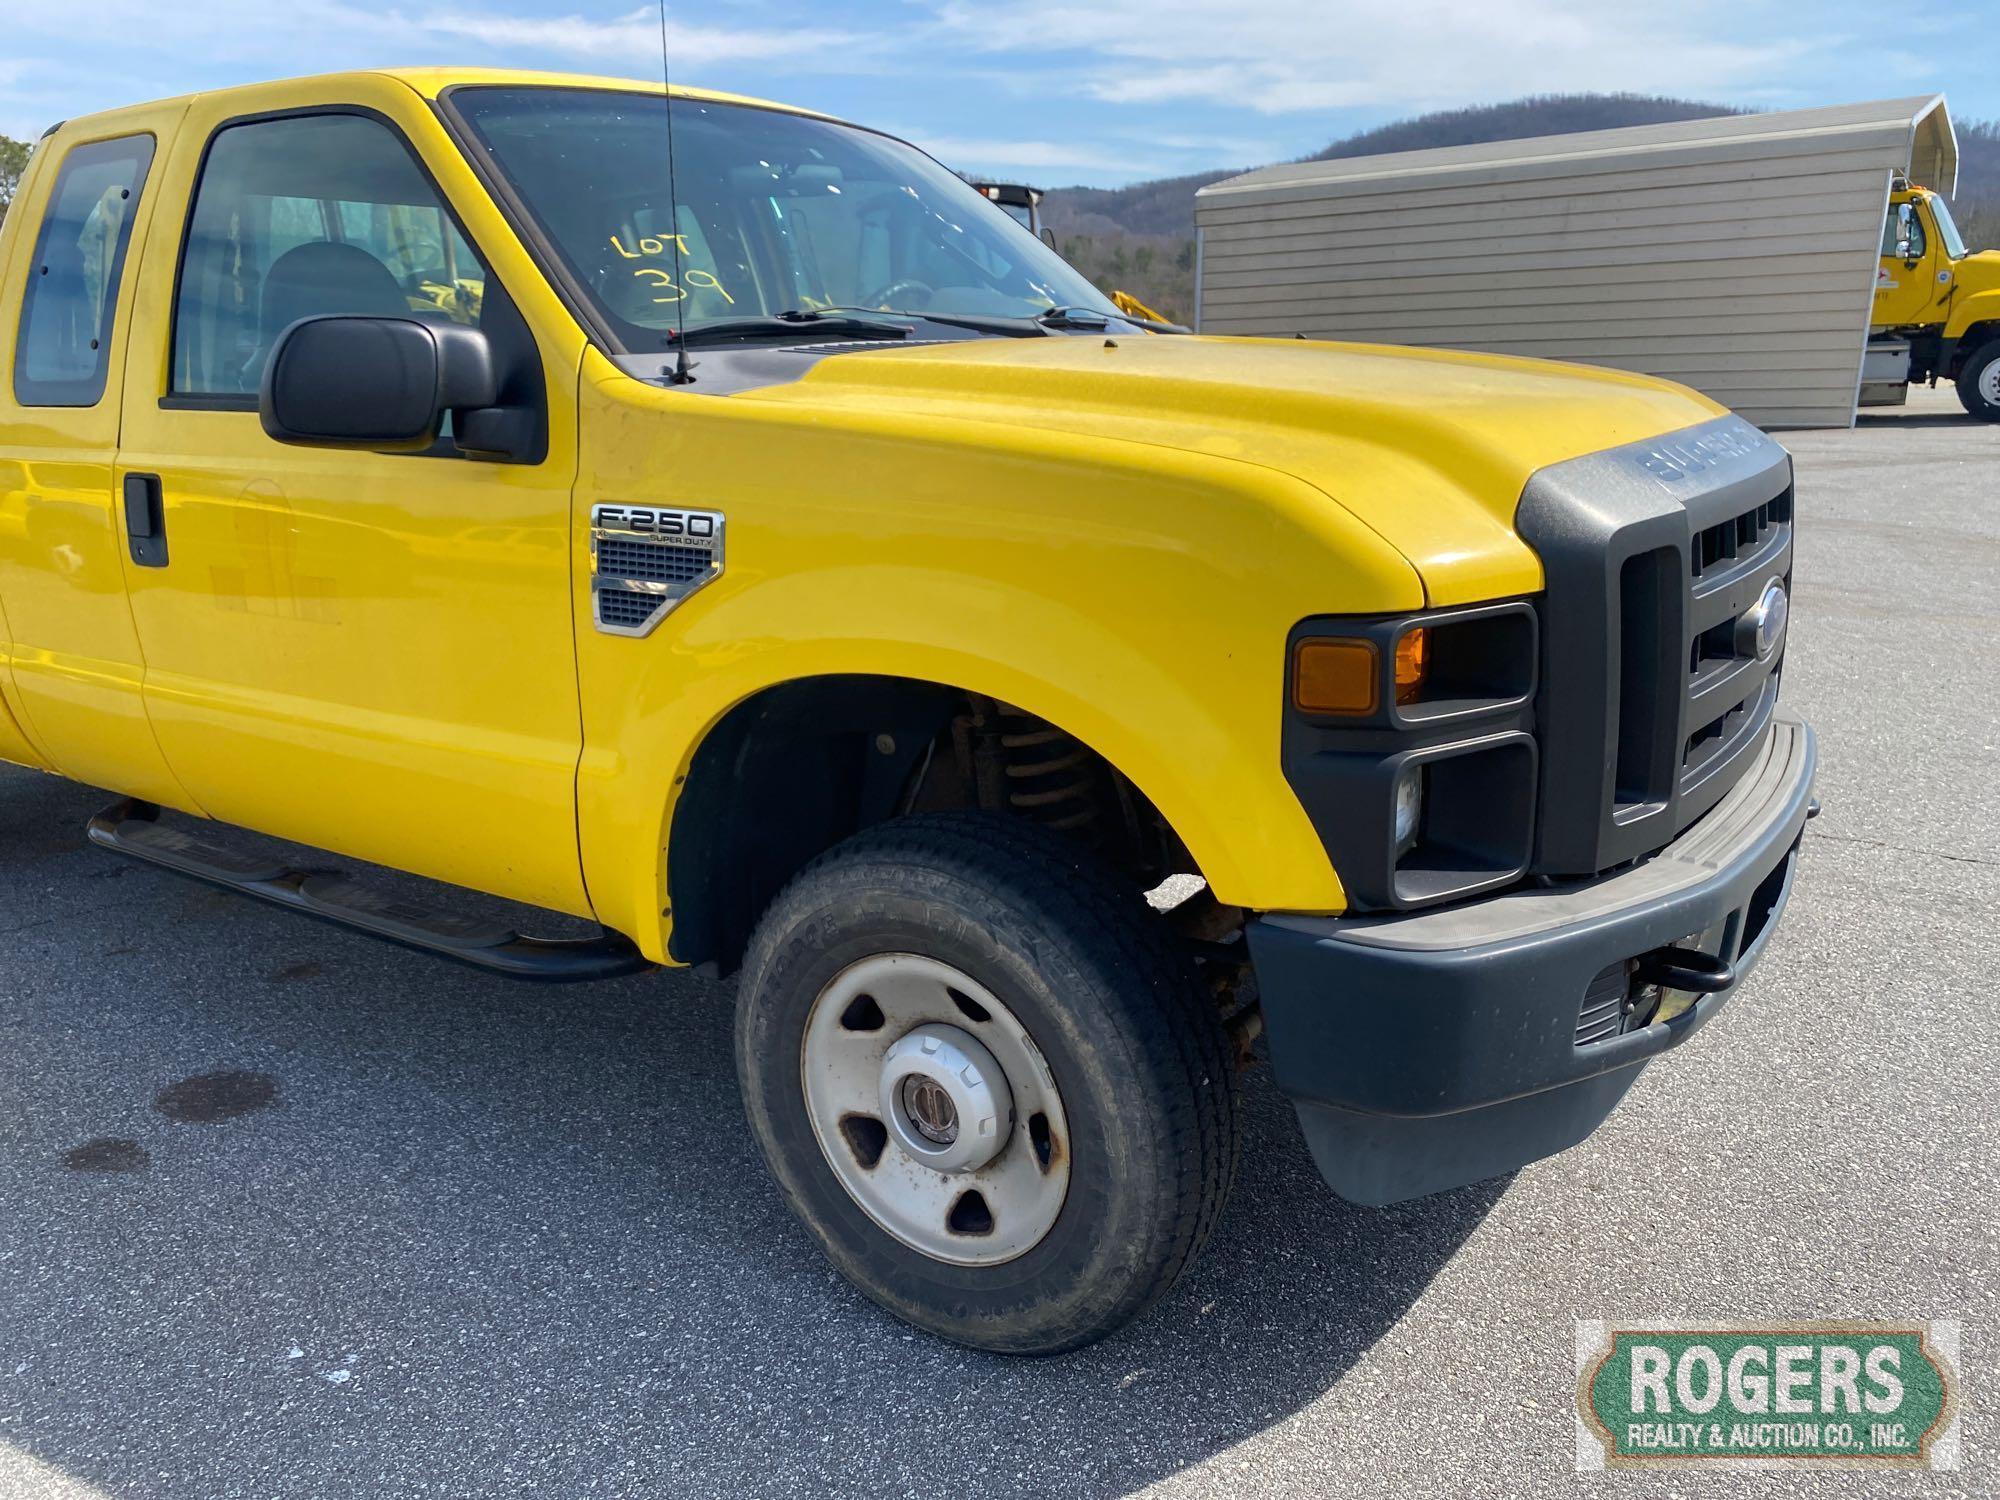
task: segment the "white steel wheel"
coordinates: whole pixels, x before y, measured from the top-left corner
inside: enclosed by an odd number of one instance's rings
[[[843,970],[816,996],[807,1020],[801,1051],[801,1079],[812,1130],[838,1182],[873,1221],[903,1244],[946,1264],[990,1267],[1020,1256],[1045,1239],[1061,1212],[1070,1181],[1069,1128],[1061,1097],[1045,1058],[1025,1026],[990,990],[948,963],[906,952],[864,957]]]
[[[1961,365],[1956,384],[1961,403],[1970,415],[1987,422],[2000,422],[2000,337],[1989,340],[1971,352]]]
[[[856,833],[813,861],[770,901],[750,939],[738,983],[735,1048],[747,1124],[781,1193],[836,1268],[877,1303],[914,1325],[971,1346],[1026,1355],[1070,1350],[1126,1324],[1165,1294],[1199,1251],[1220,1211],[1236,1159],[1236,1087],[1228,1041],[1193,964],[1143,897],[1058,834],[1011,819],[964,812],[909,815]]]

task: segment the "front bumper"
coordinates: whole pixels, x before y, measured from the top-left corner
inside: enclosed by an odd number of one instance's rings
[[[1581,1045],[1577,1036],[1586,994],[1607,969],[1664,945],[1685,943],[1733,964],[1739,982],[1761,955],[1789,897],[1800,836],[1811,809],[1817,748],[1809,725],[1779,716],[1756,762],[1714,809],[1645,861],[1597,879],[1523,890],[1410,916],[1351,918],[1263,917],[1248,928],[1276,1081],[1293,1102],[1318,1167],[1334,1190],[1359,1203],[1389,1203],[1494,1176],[1578,1143],[1601,1123],[1652,1057],[1682,1042],[1720,1009],[1736,988],[1702,996],[1676,1017]]]

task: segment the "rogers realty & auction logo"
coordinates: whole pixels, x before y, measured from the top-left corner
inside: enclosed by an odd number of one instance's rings
[[[1577,1322],[1578,1471],[1666,1464],[1739,1467],[1835,1466],[1955,1469],[1958,1464],[1958,1323],[1935,1320],[1909,1323],[1816,1322],[1787,1324],[1623,1327],[1596,1321]]]

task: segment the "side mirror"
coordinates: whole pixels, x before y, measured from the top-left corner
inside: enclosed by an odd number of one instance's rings
[[[473,329],[401,318],[333,315],[303,319],[287,327],[276,340],[261,380],[259,410],[263,428],[272,439],[291,444],[420,453],[436,443],[446,412],[472,414],[496,406],[498,385],[492,349],[485,335]]]

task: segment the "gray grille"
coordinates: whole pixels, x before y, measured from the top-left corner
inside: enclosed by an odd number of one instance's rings
[[[1774,581],[1789,588],[1795,515],[1789,458],[1777,444],[1737,417],[1720,417],[1687,429],[1550,465],[1530,478],[1516,512],[1516,528],[1543,560],[1542,658],[1536,715],[1541,754],[1535,873],[1588,875],[1646,856],[1707,812],[1745,771],[1771,720],[1784,643],[1762,653],[1741,646],[1742,623]]]
[[[600,624],[624,627],[637,627],[643,625],[668,602],[663,596],[605,588],[597,593],[598,620]]]
[[[1791,522],[1792,492],[1788,491],[1727,520],[1704,528],[1693,535],[1690,555],[1691,571],[1697,579],[1739,560],[1754,555],[1769,539],[1774,529]]]
[[[1685,690],[1687,710],[1680,769],[1682,788],[1693,787],[1714,767],[1738,752],[1767,725],[1775,706],[1782,655],[1770,665],[1746,659],[1738,651],[1735,638],[1741,611],[1756,603],[1768,578],[1780,574],[1789,587],[1793,494],[1790,488],[1769,500],[1692,533],[1690,555],[1692,579],[1688,602],[1692,628]]]
[[[713,564],[708,549],[612,537],[600,537],[597,546],[597,571],[600,577],[671,583],[694,582],[707,574]]]

